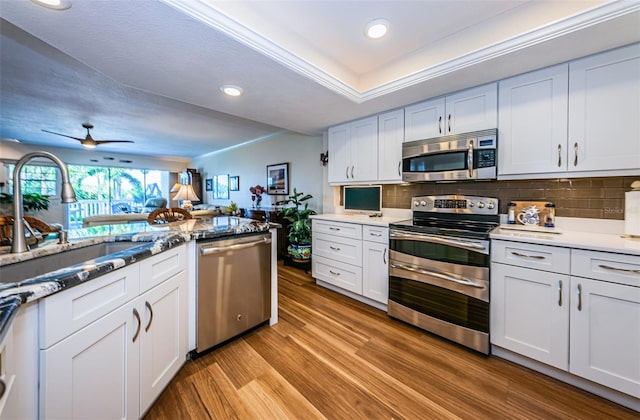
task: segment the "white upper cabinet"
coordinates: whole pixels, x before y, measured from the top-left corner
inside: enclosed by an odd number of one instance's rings
[[[620,175],[632,174],[640,169],[640,44],[636,44],[504,80],[499,83],[499,177],[524,176],[554,177],[571,175],[588,176],[602,175],[601,171],[616,172]]]
[[[499,83],[499,140],[498,167],[499,175],[510,174],[530,174],[565,171],[567,167],[567,147],[568,65],[563,64],[504,80]]]
[[[379,115],[378,120],[378,180],[383,181],[394,181],[401,182],[402,178],[402,145],[404,138],[404,111],[402,109]]]
[[[462,91],[448,96],[419,103],[405,108],[405,141],[411,141],[436,137],[444,135],[456,134],[493,128],[497,127],[497,83],[493,83]]]
[[[578,171],[636,169],[640,168],[640,43],[577,60],[569,63],[569,134],[568,138],[569,154],[569,169]]]
[[[374,116],[329,128],[328,134],[328,147],[330,152],[328,182],[333,183],[353,183],[371,181],[377,181],[378,171],[378,117]]]

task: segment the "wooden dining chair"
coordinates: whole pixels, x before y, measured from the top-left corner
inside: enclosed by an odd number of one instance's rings
[[[160,208],[155,210],[150,213],[147,219],[148,223],[152,225],[167,224],[167,223],[191,219],[192,215],[186,210],[179,208]]]

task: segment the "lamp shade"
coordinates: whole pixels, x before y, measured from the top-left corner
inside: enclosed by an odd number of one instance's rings
[[[170,192],[173,193],[178,192],[180,189],[182,185],[183,184],[177,183],[176,182],[172,188],[171,188]]]
[[[174,196],[173,200],[192,200],[199,201],[199,197],[196,194],[191,184],[185,184],[180,187],[178,193]]]

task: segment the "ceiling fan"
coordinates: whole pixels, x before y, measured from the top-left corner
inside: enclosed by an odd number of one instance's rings
[[[94,140],[90,133],[90,129],[94,128],[93,124],[87,123],[83,123],[82,125],[87,131],[86,138],[80,138],[67,135],[46,130],[41,131],[65,137],[77,140],[86,148],[94,148],[100,144],[113,143],[134,143],[134,141],[128,140]]]

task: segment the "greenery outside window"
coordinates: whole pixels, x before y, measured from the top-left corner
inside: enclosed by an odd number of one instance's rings
[[[40,165],[25,165],[21,171],[21,188],[23,193],[37,193],[42,195],[53,196],[57,195],[57,168],[52,166]],[[7,165],[8,173],[7,186],[10,193],[13,191],[13,174],[15,165],[11,164]]]

